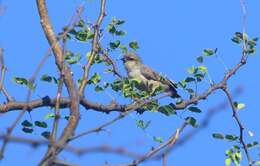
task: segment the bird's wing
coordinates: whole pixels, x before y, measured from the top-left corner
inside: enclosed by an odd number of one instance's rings
[[[153,70],[149,67],[145,65],[142,65],[141,70],[141,74],[146,78],[149,80],[159,81],[163,83],[168,85],[173,88],[177,88],[177,86],[170,80],[164,77]]]

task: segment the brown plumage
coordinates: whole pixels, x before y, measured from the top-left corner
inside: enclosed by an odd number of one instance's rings
[[[177,98],[181,97],[177,94],[177,93],[176,89],[177,87],[172,81],[156,72],[149,67],[143,64],[142,60],[138,56],[133,53],[126,53],[122,59],[124,63],[124,65],[127,71],[129,78],[134,78],[140,80],[141,80],[141,86],[138,88],[141,90],[149,90],[150,86],[158,87],[159,86],[163,87],[165,90],[165,92],[170,92],[172,97]]]

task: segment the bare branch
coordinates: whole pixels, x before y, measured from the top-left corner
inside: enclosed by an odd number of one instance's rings
[[[70,138],[77,126],[80,117],[79,108],[79,97],[78,90],[74,82],[70,68],[67,65],[63,64],[63,53],[61,48],[58,42],[57,37],[54,32],[49,18],[48,13],[46,6],[45,0],[37,0],[37,4],[39,15],[40,15],[41,23],[43,29],[46,37],[49,43],[52,47],[53,53],[54,51],[55,61],[57,66],[60,72],[64,71],[64,80],[69,96],[71,100],[70,107],[70,117],[67,125],[63,131],[61,136],[58,141],[58,144],[62,146],[66,144],[68,139]],[[47,166],[52,165],[53,161],[55,158],[57,154],[57,152],[61,150],[63,148],[51,147],[50,147],[42,160],[40,164],[42,166]]]
[[[124,118],[126,116],[132,112],[133,111],[130,111],[126,112],[120,113],[120,115],[119,115],[115,118],[99,126],[89,130],[81,133],[71,138],[70,137],[70,141],[77,139],[84,136],[88,135],[92,133],[101,131],[102,130],[106,127],[114,123],[119,120]]]
[[[71,163],[65,161],[59,160],[57,160],[57,159],[53,161],[53,165],[54,164],[58,166],[79,166],[79,165]]]
[[[142,156],[143,155],[132,152],[131,152],[126,149],[122,147],[113,147],[105,144],[103,145],[87,147],[81,147],[79,148],[68,145],[65,146],[64,149],[65,150],[72,153],[80,156],[83,155],[93,153],[110,153],[117,154],[123,156],[129,157],[134,159],[142,157]],[[24,144],[26,145],[30,145],[34,148],[38,148],[40,146],[47,146],[45,145],[54,146],[60,146],[57,144],[53,144],[49,141],[48,140],[34,139],[24,138],[20,137],[12,136],[7,137],[6,135],[0,135],[0,139],[4,140],[7,139],[11,142],[16,143]]]
[[[7,137],[11,136],[12,133],[15,128],[25,113],[27,111],[24,109],[23,108],[22,113],[21,111],[15,120],[10,127],[7,128],[7,130],[6,137],[9,138]],[[4,139],[0,152],[0,160],[3,159],[5,150],[6,148],[8,143],[8,139],[5,139]]]
[[[162,153],[157,155],[150,159],[152,159],[159,160],[163,158],[164,154],[168,154],[182,146],[194,137],[202,130],[208,127],[209,124],[211,120],[214,116],[227,108],[229,105],[228,101],[224,100],[224,101],[217,105],[213,107],[208,109],[206,114],[204,118],[202,119],[198,128],[194,128],[190,131],[187,133],[185,133],[177,142],[173,149],[173,147],[166,148]],[[234,91],[233,95],[236,97],[242,93],[242,89],[241,87],[237,87]]]
[[[107,63],[112,65],[112,72],[117,76],[120,78],[124,78],[123,77],[120,73],[115,62],[112,57],[109,56],[108,53],[104,52],[103,55],[104,58]]]
[[[167,141],[156,148],[153,148],[148,152],[140,158],[131,162],[132,163],[122,164],[117,165],[120,166],[138,166],[138,164],[139,164],[150,158],[157,153],[163,149],[167,147],[172,146],[175,144],[178,139],[180,134],[183,132],[184,128],[188,125],[187,122],[184,122],[181,127],[176,130],[175,134],[172,135]]]
[[[235,119],[239,127],[240,134],[239,138],[240,142],[242,145],[248,161],[249,162],[249,166],[252,166],[253,164],[252,160],[248,151],[248,149],[246,143],[245,143],[243,135],[244,135],[244,127],[238,115],[237,111],[238,111],[236,107],[235,106],[230,93],[227,87],[224,87],[223,90],[225,93],[231,106],[233,114],[233,116]]]
[[[89,72],[97,53],[98,53],[99,48],[99,39],[100,27],[104,17],[105,17],[105,10],[106,0],[101,0],[100,14],[98,18],[94,27],[95,28],[94,33],[94,37],[92,43],[92,47],[90,57],[88,62],[84,67],[84,73],[83,78],[79,91],[80,96],[84,96],[84,92],[86,85],[88,81]]]
[[[4,84],[4,81],[6,69],[4,62],[4,51],[1,47],[0,49],[0,68],[1,72],[0,77],[1,81],[0,79],[0,91],[2,91],[6,98],[8,102],[13,101],[14,101],[13,97],[11,96],[5,88],[3,84]]]

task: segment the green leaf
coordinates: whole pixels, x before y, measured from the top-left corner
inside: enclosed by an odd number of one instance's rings
[[[192,117],[188,117],[184,119],[186,120],[186,122],[192,126],[195,127],[197,127],[196,120],[196,119]]]
[[[56,117],[55,116],[55,114],[53,113],[49,113],[45,115],[44,119],[47,119],[45,120],[52,118]]]
[[[139,47],[138,43],[136,42],[138,41],[133,41],[129,43],[129,47],[133,49],[133,50],[137,50]]]
[[[50,134],[52,134],[48,131],[45,131],[40,134],[45,138],[48,139],[50,138]]]
[[[185,79],[185,83],[186,81],[187,83],[195,81],[196,79],[192,77],[188,77]]]
[[[122,89],[122,81],[120,80],[115,80],[111,85],[112,90],[116,91],[117,92]]]
[[[245,33],[242,33],[242,40],[247,41],[248,37],[249,36]]]
[[[58,81],[55,77],[47,75],[48,74],[44,74],[43,76],[42,74],[41,81],[43,81],[51,83],[52,82],[56,84],[58,83]]]
[[[249,143],[246,145],[248,148],[259,147],[259,143],[257,141],[253,141],[255,142]]]
[[[225,138],[226,139],[230,141],[234,141],[238,139],[238,137],[234,135],[226,135]]]
[[[99,54],[95,56],[95,63],[100,64],[98,63],[104,62],[104,58],[100,55]]]
[[[81,57],[80,53],[73,54],[72,52],[67,51],[66,56],[65,54],[65,59],[67,63],[71,65],[74,64],[79,63],[80,59],[81,61]]]
[[[226,151],[226,156],[231,156],[233,154],[233,150],[231,149],[227,150]]]
[[[121,44],[119,47],[124,55],[125,54],[129,51],[128,50],[126,46]]]
[[[100,92],[104,90],[101,86],[97,85],[95,88],[96,93],[97,92]]]
[[[22,126],[27,127],[32,127],[33,126],[32,123],[27,120],[24,120],[21,124]]]
[[[157,112],[159,107],[159,104],[157,100],[154,100],[152,101],[147,104],[146,105],[146,109],[150,110],[152,112]]]
[[[83,78],[79,78],[77,81],[78,85],[80,86],[83,80]]]
[[[231,164],[231,160],[232,162],[231,158],[226,158],[225,160],[225,164],[226,166],[230,166]]]
[[[84,31],[78,31],[75,37],[77,40],[82,41],[87,41],[88,37],[88,33]]]
[[[80,19],[76,24],[77,27],[84,27],[84,23],[85,25],[84,20]]]
[[[255,161],[254,164],[255,165],[260,165],[260,159],[259,161]]]
[[[46,122],[42,121],[35,121],[34,124],[39,127],[43,128],[47,128],[47,126],[48,126]]]
[[[115,49],[119,47],[120,43],[120,42],[121,41],[117,40],[113,42],[110,42],[110,47],[111,49]]]
[[[201,113],[202,112],[199,108],[191,106],[191,107],[188,108],[189,111],[197,113]]]
[[[238,165],[241,165],[239,164],[242,159],[242,155],[241,152],[236,152],[235,155],[236,160]]]
[[[213,138],[218,139],[224,139],[225,138],[223,134],[219,133],[216,133],[212,134]]]
[[[255,48],[249,48],[247,51],[248,54],[255,54],[256,50]]]
[[[195,74],[196,73],[198,69],[195,67],[193,66],[189,68],[188,67],[187,72],[190,74]]]
[[[255,40],[249,40],[247,44],[251,47],[252,47],[252,48],[256,46],[256,44],[257,44]]]
[[[234,43],[239,44],[241,43],[241,39],[237,37],[234,37],[231,39]]]
[[[183,80],[177,83],[184,89],[186,88],[187,84],[186,80]]]
[[[28,80],[24,78],[20,77],[13,77],[13,80],[15,83],[23,85],[23,84],[26,85],[28,84]]]
[[[236,145],[234,145],[233,148],[237,150],[240,150],[240,147]]]
[[[169,116],[173,114],[176,114],[176,112],[172,106],[170,105],[166,105],[164,106],[160,106],[158,109],[158,111],[162,113],[167,116]]]
[[[23,130],[22,131],[26,133],[32,133],[34,131],[32,130],[34,129],[25,127],[21,129]]]
[[[28,80],[24,78],[20,77],[13,77],[12,80],[16,83],[22,85],[24,85],[28,88],[32,90],[36,89],[35,88],[35,86]]]
[[[101,77],[98,73],[94,73],[94,75],[88,80],[88,84],[94,84],[95,85],[99,83],[101,79]]]
[[[149,127],[149,126],[151,122],[152,121],[148,121],[146,122],[142,120],[136,120],[136,123],[138,127],[144,130]]]
[[[52,81],[52,77],[46,74],[42,75],[41,79],[42,81],[51,82]]]
[[[194,94],[194,90],[190,88],[185,89],[187,90],[187,92],[193,95]]]
[[[75,29],[71,29],[69,32],[70,34],[75,35],[77,34],[77,31]]]
[[[109,24],[107,28],[108,32],[112,34],[114,34],[116,32],[116,28],[113,24]]]
[[[121,30],[118,31],[117,32],[116,30],[115,35],[119,36],[123,36],[126,35],[126,32]]]
[[[243,103],[234,102],[234,105],[237,110],[241,110],[241,109],[245,108],[245,104]]]
[[[215,52],[216,48],[215,50],[213,49],[207,48],[209,49],[204,49],[203,51],[203,55],[207,56],[211,56],[215,54]]]
[[[243,38],[243,34],[240,32],[235,32],[235,37],[237,37],[242,40]]]
[[[163,143],[163,139],[160,137],[155,136],[154,135],[153,140],[160,143]]]
[[[115,18],[114,16],[112,19],[112,24],[117,25],[121,25],[125,23],[125,20]]]
[[[88,61],[89,60],[91,55],[91,51],[90,51],[86,53],[86,57]]]
[[[198,56],[196,59],[198,63],[203,63],[203,56]]]
[[[93,39],[94,37],[94,33],[90,31],[89,31],[87,35],[87,39]]]
[[[200,65],[202,66],[198,66],[198,70],[203,73],[207,73],[208,71],[206,66]]]
[[[198,82],[202,81],[205,75],[206,74],[196,74],[194,75],[196,78],[197,82]]]

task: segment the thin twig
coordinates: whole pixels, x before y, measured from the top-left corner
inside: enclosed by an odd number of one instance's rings
[[[155,148],[153,148],[145,154],[140,158],[131,162],[131,163],[122,164],[118,164],[118,166],[139,166],[137,165],[145,161],[150,158],[157,153],[163,149],[167,147],[172,146],[175,144],[178,139],[180,134],[182,133],[184,129],[187,125],[187,122],[184,122],[181,126],[181,127],[176,130],[175,134],[174,134],[164,143],[163,143],[157,147]]]
[[[122,147],[113,147],[105,144],[104,145],[85,147],[76,147],[68,145],[65,146],[64,149],[66,151],[79,156],[92,153],[108,153],[117,154],[122,156],[129,157],[134,159],[142,157],[142,155],[137,153],[131,152],[126,149]],[[47,146],[45,145],[51,146],[55,146],[59,147],[59,145],[57,144],[53,144],[49,141],[48,140],[34,139],[20,137],[12,136],[8,137],[5,135],[0,135],[0,140],[4,140],[7,139],[11,142],[16,143],[28,145],[32,146],[32,148],[37,148],[41,146]]]
[[[94,27],[94,37],[92,43],[92,47],[91,52],[88,63],[84,66],[84,72],[82,81],[80,86],[79,91],[80,96],[84,96],[84,92],[86,85],[88,81],[89,72],[92,65],[95,59],[97,52],[98,54],[99,47],[98,49],[99,43],[99,39],[100,27],[104,18],[106,14],[105,13],[106,0],[101,0],[101,4],[99,17],[98,18]]]
[[[5,73],[7,69],[6,68],[4,62],[4,51],[1,47],[0,49],[0,68],[1,72],[0,77],[1,81],[0,79],[0,91],[2,91],[6,98],[8,102],[10,102],[14,101],[13,97],[11,96],[5,88],[4,85]]]
[[[60,74],[63,70],[64,74],[64,82],[71,100],[70,107],[70,118],[68,119],[68,123],[64,129],[57,143],[61,146],[59,148],[53,146],[49,147],[39,165],[44,166],[49,166],[53,164],[54,159],[55,159],[57,154],[62,150],[62,147],[66,145],[68,139],[70,138],[77,126],[80,118],[79,107],[79,100],[80,102],[78,90],[74,81],[70,67],[64,64],[63,63],[63,53],[60,45],[57,39],[57,37],[52,27],[52,25],[49,18],[45,0],[37,0],[37,6],[39,14],[41,20],[41,24],[44,31],[46,37],[51,47],[52,46],[53,46],[52,50],[54,54],[56,66],[58,67]]]
[[[19,113],[19,114],[15,120],[10,127],[7,128],[6,139],[4,139],[0,152],[0,160],[3,159],[5,150],[7,146],[8,141],[8,137],[10,137],[14,129],[17,125],[25,113],[26,112],[24,109],[23,111]]]
[[[130,111],[129,111],[121,113],[115,118],[101,125],[87,131],[81,133],[77,135],[72,137],[71,139],[70,137],[70,141],[72,141],[79,138],[90,134],[93,133],[101,131],[108,126],[115,123],[117,121],[121,119],[122,119],[133,111],[134,110]]]
[[[53,164],[57,166],[80,166],[78,164],[70,163],[65,161],[59,160],[58,161],[57,159],[53,161]]]
[[[167,166],[167,159],[168,155],[169,154],[165,153],[161,156],[163,156],[162,162],[162,166]]]
[[[243,138],[244,132],[244,127],[238,115],[238,111],[234,104],[232,97],[227,87],[224,87],[223,90],[227,97],[232,109],[234,119],[235,119],[237,124],[239,127],[240,134],[239,139],[239,140],[242,145],[248,161],[249,162],[249,166],[252,166],[252,160],[248,151],[248,148],[244,140],[244,136]]]
[[[120,78],[124,78],[123,77],[120,73],[115,62],[112,57],[109,56],[107,52],[104,52],[103,55],[104,58],[107,63],[112,65],[112,72],[117,76]]]
[[[162,159],[164,154],[168,154],[182,146],[198,134],[199,134],[199,132],[208,127],[211,120],[215,115],[221,112],[230,105],[229,104],[226,100],[213,107],[208,109],[206,114],[203,119],[202,119],[198,128],[194,128],[190,131],[185,134],[177,141],[173,149],[173,147],[166,148],[162,153],[158,154],[152,158],[151,159],[159,160]],[[236,97],[242,93],[242,89],[241,87],[237,87],[234,91],[233,95]]]

